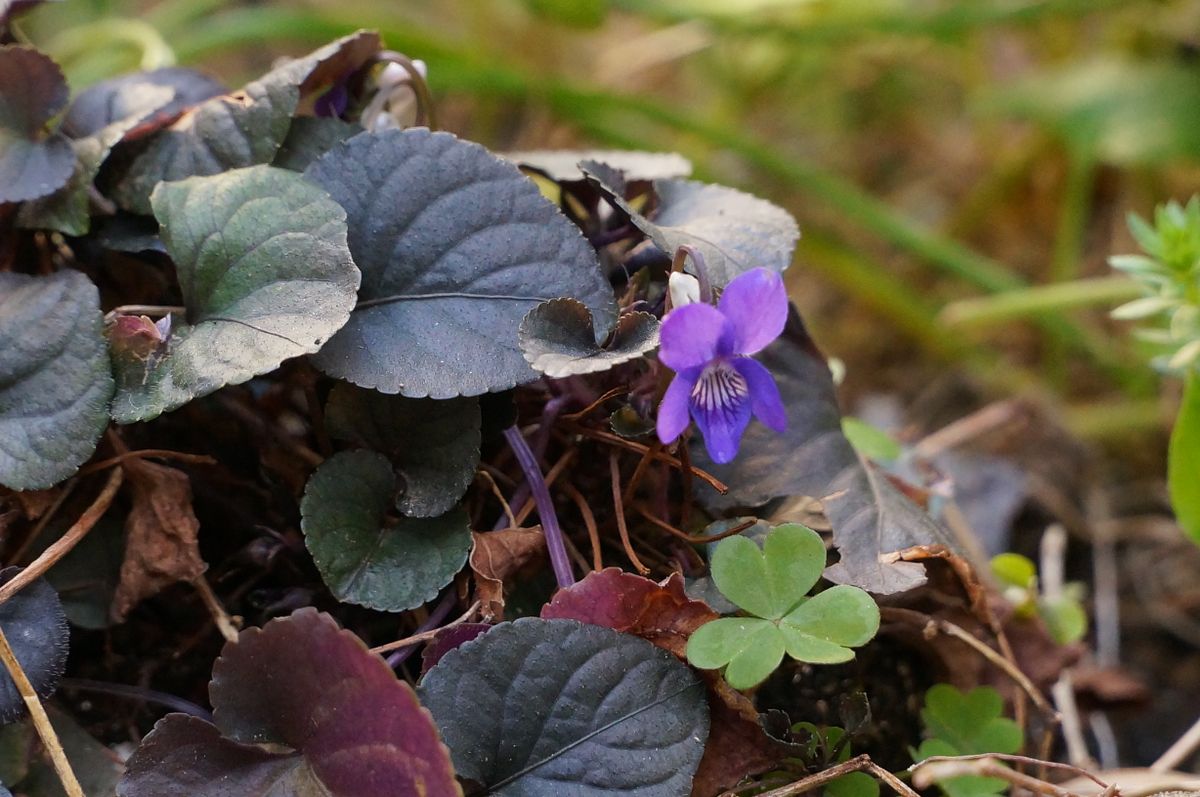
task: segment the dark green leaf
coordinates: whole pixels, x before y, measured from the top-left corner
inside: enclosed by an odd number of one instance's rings
[[[346,245],[343,211],[326,194],[292,171],[261,166],[161,185],[152,198],[165,243],[174,260],[187,314],[176,321],[164,353],[149,358],[114,356],[119,382],[112,416],[121,423],[149,419],[228,384],[237,384],[275,368],[285,359],[317,351],[325,340],[345,322],[353,303],[359,277]]]
[[[396,479],[391,465],[383,455],[368,451],[341,452],[323,463],[309,479],[301,505],[302,527],[307,545],[326,584],[339,600],[385,611],[401,611],[416,608],[434,597],[466,563],[471,543],[469,520],[464,509],[456,508],[438,518],[402,518],[391,524],[387,517],[396,493]]]
[[[348,139],[364,130],[359,124],[344,121],[335,117],[299,117],[294,120],[291,127],[274,160],[273,165],[299,172],[303,172],[312,163],[340,142]]]
[[[86,797],[111,797],[124,770],[121,758],[81,727],[72,717],[50,705],[47,710],[51,723],[68,759],[72,765]],[[67,797],[54,767],[45,755],[33,755],[28,776],[17,784],[20,793],[40,797]]]
[[[330,435],[388,454],[402,479],[402,487],[395,506],[404,516],[433,517],[449,511],[462,497],[474,477],[480,456],[481,434],[481,417],[478,400],[473,398],[438,400],[405,398],[340,383],[331,391],[325,413],[326,425]]]
[[[621,172],[626,181],[645,181],[661,179],[687,177],[692,173],[692,165],[687,159],[675,153],[646,152],[621,150],[537,150],[502,153],[502,157],[519,165],[539,171],[556,182],[582,181],[586,178],[580,164],[587,162],[599,163]]]
[[[0,204],[23,201],[48,195],[66,183],[74,170],[75,158],[68,141],[61,133],[45,134],[46,123],[66,105],[68,89],[61,70],[50,58],[32,48],[20,46],[0,46]]]
[[[596,337],[591,313],[585,305],[577,300],[563,298],[542,303],[528,313],[522,321],[519,334],[520,345],[525,358],[534,369],[554,378],[604,371],[624,362],[635,359],[657,348],[659,341],[659,323],[653,315],[641,312],[624,313],[619,319],[610,341],[601,346]]]
[[[377,390],[413,397],[447,398],[507,389],[537,376],[523,358],[517,338],[523,316],[541,301],[561,297],[578,298],[594,313],[598,335],[607,335],[615,321],[615,303],[610,286],[600,273],[596,255],[577,229],[518,170],[481,147],[446,134],[412,129],[359,135],[332,150],[309,168],[307,175],[330,192],[347,210],[350,248],[364,278],[350,322],[322,350],[314,362],[328,374]]]
[[[1194,542],[1200,545],[1200,374],[1193,372],[1188,375],[1179,414],[1172,432],[1169,451],[1168,478],[1172,505],[1179,525]]]
[[[45,579],[58,593],[67,619],[75,626],[90,629],[102,629],[110,626],[110,611],[117,586],[125,549],[125,533],[122,519],[107,513],[78,545],[57,562],[46,574]],[[30,557],[39,554],[65,531],[68,521],[64,520],[61,524],[52,524],[29,550]]]
[[[169,87],[148,85],[133,97],[123,109],[128,115],[88,136],[70,142],[77,159],[73,173],[67,184],[51,195],[22,205],[18,218],[18,225],[29,228],[54,230],[71,236],[81,236],[89,232],[91,193],[96,176],[114,146],[149,113],[170,101],[172,93]]]
[[[48,697],[54,692],[66,662],[68,649],[69,631],[59,598],[52,587],[41,577],[0,605],[0,627],[38,695]],[[0,723],[11,722],[26,713],[25,703],[7,670],[0,670]],[[0,570],[0,584],[6,583],[21,571],[17,566]]]
[[[701,680],[670,654],[641,639],[577,621],[525,618],[498,627],[449,653],[424,677],[419,692],[447,743],[459,774],[483,784],[492,794],[531,797],[570,794],[576,797],[599,797],[620,794],[635,797],[675,797],[688,793],[708,735],[708,709]]]
[[[128,771],[117,792],[122,797],[383,797],[420,794],[429,797],[461,797],[449,760],[429,715],[417,701],[413,691],[354,635],[340,629],[329,616],[305,608],[288,617],[272,621],[263,628],[247,630],[225,647],[214,668],[210,691],[216,725],[178,714],[167,715],[128,761]],[[273,752],[257,746],[265,742],[277,746]]]
[[[738,457],[726,466],[711,462],[702,445],[692,446],[692,456],[699,466],[713,474],[731,488],[726,496],[707,490],[700,497],[715,509],[762,505],[773,499],[789,496],[806,496],[823,499],[841,561],[827,571],[826,577],[880,594],[890,594],[916,587],[924,581],[924,568],[917,562],[882,563],[881,555],[921,544],[942,544],[956,551],[958,547],[953,538],[887,480],[886,476],[862,462],[842,432],[841,417],[830,372],[793,307],[784,334],[758,358],[774,375],[788,414],[788,429],[781,434],[753,423],[743,437]]]
[[[1024,734],[1016,723],[1002,716],[1004,702],[994,688],[977,687],[969,692],[962,692],[946,684],[937,684],[928,691],[921,715],[927,734],[932,737],[923,742],[914,757],[918,762],[932,756],[974,755],[990,753],[1013,754],[1021,749]],[[962,776],[940,780],[939,785],[951,797],[983,797],[1004,792],[1008,785],[1003,779],[977,776]]]
[[[0,272],[0,483],[19,490],[47,488],[70,476],[91,454],[108,421],[108,404],[114,392],[97,289],[81,272],[65,270],[43,278]]]
[[[621,196],[608,191],[609,199],[628,214],[632,222],[669,256],[683,245],[691,246],[703,256],[708,278],[715,287],[723,287],[741,273],[760,267],[781,272],[790,265],[799,231],[794,218],[785,210],[767,201],[725,186],[675,179],[654,181],[658,201],[657,210],[648,219]]]
[[[175,181],[192,176],[215,175],[228,170],[271,162],[291,128],[293,116],[303,95],[331,77],[360,66],[379,49],[378,34],[360,32],[334,42],[305,57],[288,62],[233,94],[214,97],[189,110],[167,129],[157,134],[143,152],[134,160],[114,197],[123,208],[141,213],[150,213],[150,194],[161,181]]]

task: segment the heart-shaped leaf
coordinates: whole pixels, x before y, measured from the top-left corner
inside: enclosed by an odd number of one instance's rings
[[[464,398],[443,400],[410,399],[340,383],[331,391],[325,410],[326,427],[331,435],[387,454],[404,482],[395,507],[404,515],[416,517],[434,517],[449,511],[461,498],[472,481],[480,458],[481,432],[481,415],[477,398]]]
[[[819,579],[825,564],[826,553],[823,541],[814,531],[797,524],[785,524],[777,527],[765,537],[762,549],[747,537],[734,536],[717,544],[711,560],[711,574],[716,585],[725,596],[742,609],[757,616],[773,620],[780,619],[800,603]]]
[[[1012,754],[1019,751],[1023,743],[1023,732],[1016,722],[1003,717],[1003,700],[994,688],[982,686],[965,693],[947,684],[937,684],[927,691],[921,717],[929,736],[914,753],[914,760],[919,761],[932,756],[974,755],[991,753]],[[942,779],[938,784],[949,797],[984,797],[1002,793],[1008,789],[1007,782],[999,778],[975,776],[960,776]]]
[[[23,201],[48,195],[63,186],[70,177],[75,165],[75,158],[68,140],[60,133],[46,134],[45,125],[67,104],[68,88],[61,70],[50,58],[32,48],[20,46],[0,46],[0,178],[0,204]]]
[[[554,378],[604,371],[624,362],[635,359],[657,348],[659,341],[659,323],[653,315],[641,312],[626,313],[621,316],[609,342],[602,347],[597,340],[591,313],[583,303],[573,299],[559,298],[540,304],[527,314],[521,324],[519,334],[520,347],[526,360],[534,369]]]
[[[275,368],[285,359],[317,351],[325,340],[347,320],[360,277],[346,246],[344,213],[325,193],[293,172],[264,165],[162,185],[153,195],[154,211],[162,226],[164,242],[173,257],[187,313],[175,324],[164,353],[150,357],[114,356],[119,385],[112,416],[120,423],[149,419],[228,384],[237,384]]]
[[[0,483],[18,490],[45,489],[70,476],[91,454],[108,421],[108,406],[114,389],[96,287],[79,271],[66,270],[42,277],[0,272]]]
[[[458,507],[437,518],[402,518],[390,522],[387,516],[396,492],[396,477],[387,457],[371,451],[346,451],[327,460],[310,476],[301,505],[302,525],[306,543],[325,582],[339,600],[386,611],[401,611],[416,608],[434,597],[465,564],[471,545],[470,523],[465,511]]]
[[[877,632],[880,620],[878,608],[870,596],[856,587],[836,586],[810,598],[806,595],[818,579],[825,562],[825,549],[819,535],[804,526],[790,524],[777,527],[766,536],[762,549],[746,537],[732,537],[717,544],[711,565],[713,581],[725,596],[755,617],[723,618],[701,626],[688,640],[687,657],[693,665],[709,670],[727,666],[725,676],[730,685],[739,689],[749,688],[763,681],[780,663],[785,652],[793,658],[812,663],[838,663],[854,658],[851,648],[867,643]]]
[[[158,133],[132,163],[113,197],[123,208],[141,213],[150,212],[150,194],[160,182],[180,180],[187,177],[219,174],[228,170],[271,162],[288,133],[301,97],[334,74],[340,74],[362,65],[380,49],[378,34],[363,31],[340,39],[305,57],[288,62],[233,94],[214,97],[189,110],[167,129]]]
[[[556,182],[571,182],[585,180],[582,164],[588,162],[601,164],[621,172],[626,181],[647,181],[661,179],[687,177],[692,173],[692,164],[684,157],[676,153],[647,152],[624,150],[537,150],[508,152],[501,155],[505,159],[540,172]]]
[[[216,725],[176,713],[161,720],[132,756],[118,790],[119,797],[270,797],[277,794],[304,797],[391,797],[398,794],[420,794],[429,797],[462,797],[446,752],[427,711],[422,709],[409,685],[398,680],[380,657],[370,653],[360,640],[314,609],[302,609],[289,617],[273,620],[261,629],[250,629],[226,646],[215,666],[210,691]],[[283,745],[295,752],[268,751],[259,744]]]
[[[168,104],[174,92],[168,86],[148,85],[128,99],[122,110],[127,115],[86,137],[73,140],[71,144],[76,157],[76,163],[71,177],[64,186],[49,196],[23,204],[18,215],[18,225],[28,228],[56,230],[67,235],[82,236],[89,232],[93,182],[112,149],[132,129],[140,124],[146,115]]]
[[[872,467],[864,464],[843,433],[835,389],[829,369],[792,306],[784,333],[758,357],[776,379],[788,417],[787,430],[782,434],[753,423],[742,438],[739,454],[730,464],[712,463],[702,444],[691,447],[692,459],[730,487],[725,496],[705,489],[699,497],[712,510],[725,510],[740,506],[759,506],[780,497],[803,496],[823,499],[841,560],[825,574],[833,581],[852,584],[878,594],[891,594],[919,586],[924,580],[924,566],[914,562],[883,562],[883,555],[916,545],[941,544],[956,552],[959,546],[951,536]]]
[[[656,211],[650,219],[637,211],[624,197],[601,184],[610,200],[628,214],[632,222],[666,253],[671,256],[680,246],[691,246],[703,255],[707,277],[715,287],[723,287],[740,274],[758,267],[781,272],[790,265],[799,230],[793,217],[785,210],[767,201],[726,186],[675,179],[654,181],[658,202]]]
[[[211,77],[191,69],[180,67],[165,67],[154,70],[123,75],[98,82],[81,91],[72,101],[64,116],[62,129],[65,134],[75,139],[91,137],[113,124],[127,119],[132,116],[143,116],[151,98],[165,97],[164,101],[155,107],[152,119],[145,119],[146,124],[165,123],[191,107],[209,99],[226,93],[225,87]]]
[[[54,692],[66,662],[69,634],[66,618],[56,591],[40,577],[0,606],[0,627],[34,688],[41,697],[48,697]],[[0,674],[0,724],[10,723],[27,712],[25,703],[11,677],[4,669]],[[10,567],[0,571],[0,584],[6,583],[19,573],[22,568]]]
[[[615,303],[610,286],[600,273],[596,255],[577,229],[517,168],[476,145],[447,134],[414,129],[359,135],[332,150],[309,168],[306,175],[331,193],[347,210],[351,253],[364,275],[357,306],[349,322],[313,360],[326,373],[378,391],[414,397],[447,398],[507,389],[536,377],[519,350],[518,330],[525,314],[542,301],[560,297],[578,298],[594,313],[598,335],[607,335],[615,320]]]
[[[670,654],[641,639],[598,626],[571,621],[525,618],[504,624],[446,654],[425,677],[418,691],[447,743],[459,774],[481,783],[492,794],[531,797],[571,794],[577,797],[597,797],[618,794],[640,797],[677,797],[688,792],[708,735],[708,711],[701,680]]]

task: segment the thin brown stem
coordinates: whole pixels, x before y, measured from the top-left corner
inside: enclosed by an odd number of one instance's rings
[[[755,519],[747,520],[723,532],[707,536],[696,536],[690,535],[672,526],[668,523],[656,517],[640,505],[636,510],[640,516],[662,530],[688,543],[699,545],[718,541],[739,534],[754,525]]]
[[[959,626],[949,621],[912,610],[895,607],[881,607],[881,615],[886,619],[924,626],[926,634],[941,632],[962,641],[1011,678],[1047,716],[1057,721],[1057,713],[1054,708],[1040,691],[1016,665]]]
[[[395,650],[432,639],[442,631],[462,624],[470,620],[481,606],[481,602],[476,600],[464,614],[444,626],[417,634],[379,646],[370,649],[370,652],[381,655]]]
[[[1091,780],[1103,789],[1109,789],[1113,787],[1085,769],[1071,764],[1038,759],[1022,755],[991,753],[957,756],[932,756],[909,767],[907,771],[913,772],[925,763],[944,761],[965,761],[989,759],[1033,766],[1043,766],[1047,768],[1059,770]]]
[[[920,797],[914,790],[894,775],[873,762],[868,755],[863,754],[792,783],[759,795],[759,797],[791,797],[813,790],[849,773],[861,771],[866,771],[883,781],[901,797]],[[731,795],[735,792],[726,792],[725,795]]]
[[[239,630],[235,621],[229,614],[211,588],[204,576],[200,575],[191,582],[194,587],[200,595],[216,626],[227,642],[237,642]]]
[[[617,451],[611,451],[609,456],[611,485],[615,516],[620,538],[626,554],[634,568],[642,575],[647,575],[650,571],[641,561],[634,550],[630,540],[622,498],[619,463]]]
[[[72,526],[55,542],[48,547],[32,562],[9,581],[0,587],[0,605],[41,576],[79,543],[99,520],[111,504],[124,478],[124,471],[119,468],[114,468],[99,495]]]
[[[31,545],[38,539],[45,528],[75,489],[79,482],[79,478],[73,478],[66,482],[52,503],[37,521],[35,525],[25,537],[21,544],[13,553],[10,561],[15,563],[20,561]]]
[[[130,459],[145,458],[157,458],[174,460],[196,464],[207,464],[212,465],[218,462],[215,458],[207,455],[195,454],[164,449],[140,449],[127,451],[115,456],[89,464],[79,471],[79,475],[83,476],[109,468],[122,463]]]
[[[56,773],[68,797],[84,797],[84,793],[73,771],[60,742],[33,686],[26,675],[2,629],[0,629],[0,658],[16,686],[30,713],[34,727],[44,747],[48,753]]]
[[[563,482],[562,489],[574,503],[579,511],[588,535],[592,551],[592,570],[597,571],[603,569],[603,563],[597,521],[586,499],[571,482]]]
[[[636,489],[653,459],[655,454],[662,449],[662,443],[656,440],[642,456],[622,493],[622,501],[625,505],[630,503]]]
[[[564,424],[575,434],[619,447],[641,454],[646,453],[651,447],[621,437],[615,434],[574,424]],[[690,472],[707,483],[722,494],[728,493],[728,487],[713,475],[699,468],[692,466]],[[680,460],[662,450],[653,455],[654,460],[665,462],[680,470],[684,467]]]
[[[611,399],[629,392],[629,388],[624,386],[618,386],[607,391],[583,409],[577,412],[563,415],[561,420],[573,421],[578,420],[587,415],[592,411],[607,401]]]
[[[481,469],[476,474],[482,477],[488,484],[491,491],[500,504],[505,515],[508,519],[511,527],[515,529],[518,525],[512,509],[499,487],[496,481],[489,471]]]

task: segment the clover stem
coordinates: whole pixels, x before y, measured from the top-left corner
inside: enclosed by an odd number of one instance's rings
[[[672,271],[682,271],[686,259],[690,257],[694,266],[700,289],[700,300],[705,303],[711,303],[713,298],[712,286],[708,275],[704,256],[698,249],[684,243],[677,248],[672,264]]]
[[[535,456],[517,426],[513,425],[504,430],[504,435],[520,466],[534,498],[545,536],[552,567],[559,587],[566,588],[575,583],[565,545],[550,493]]]

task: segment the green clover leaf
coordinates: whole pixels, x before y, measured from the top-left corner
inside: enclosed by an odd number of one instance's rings
[[[1002,716],[1003,700],[994,688],[978,687],[966,693],[946,684],[937,684],[927,692],[925,706],[920,715],[929,736],[914,753],[914,760],[921,761],[933,756],[949,756],[993,753],[1008,754],[1016,753],[1023,744],[1023,732],[1015,722]],[[939,781],[939,785],[949,797],[987,797],[1005,792],[1008,785],[1003,779],[977,776],[958,776]]]
[[[734,688],[745,689],[758,685],[778,667],[785,653],[797,660],[813,663],[840,663],[854,658],[853,648],[872,639],[879,626],[879,610],[873,599],[861,589],[840,584],[809,598],[808,593],[817,582],[825,565],[825,547],[817,532],[798,524],[787,524],[774,528],[767,536],[761,549],[748,537],[732,537],[719,543],[711,559],[712,577],[720,592],[750,616],[721,618],[701,626],[689,639],[687,654],[690,663],[705,670],[726,667],[725,678]]]

